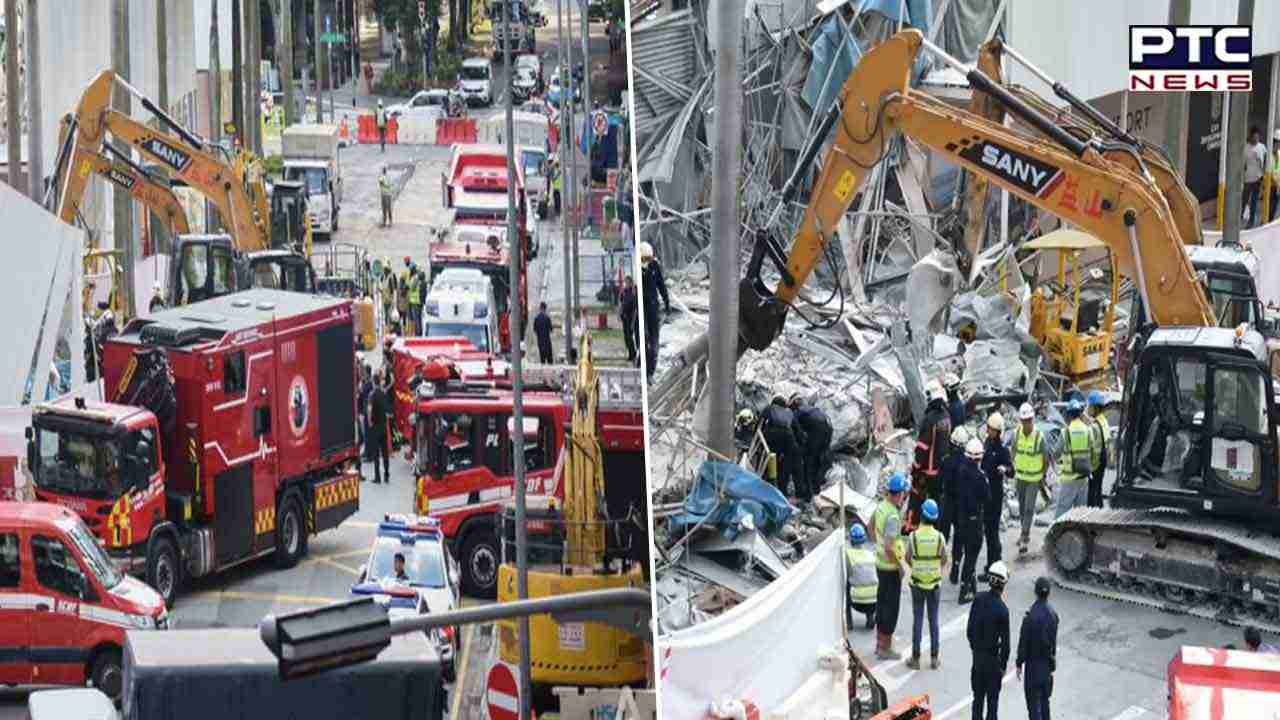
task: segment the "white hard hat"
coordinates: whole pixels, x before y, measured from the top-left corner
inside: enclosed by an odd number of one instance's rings
[[[987,571],[988,578],[988,582],[993,585],[1003,585],[1008,582],[1009,572],[1007,565],[1002,561],[997,561],[990,566]]]
[[[1019,418],[1022,420],[1034,419],[1035,413],[1033,408],[1030,403],[1023,403],[1019,409]]]
[[[981,459],[984,453],[984,447],[982,441],[975,437],[969,440],[965,448],[966,455],[971,459]]]
[[[933,380],[925,385],[925,392],[927,399],[932,400],[945,398],[945,391],[940,383],[937,380]]]
[[[987,418],[987,426],[998,431],[1003,431],[1005,427],[1005,422],[1003,416],[998,412],[994,412]]]
[[[952,388],[958,386],[961,381],[959,376],[954,373],[946,373],[943,383],[945,388]]]
[[[953,429],[950,439],[951,443],[959,447],[963,447],[968,443],[970,436],[969,429],[965,426],[961,425]]]
[[[639,245],[639,255],[642,262],[648,261],[654,257],[654,250],[650,243],[646,242],[641,242]]]
[[[156,281],[153,285],[153,291],[157,293],[161,292],[162,286],[160,282]]]

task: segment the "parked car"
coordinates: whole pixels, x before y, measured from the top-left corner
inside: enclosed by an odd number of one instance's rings
[[[444,117],[460,115],[464,101],[460,93],[456,90],[436,89],[421,90],[413,96],[408,102],[389,105],[386,110],[388,117],[412,116],[431,117]]]

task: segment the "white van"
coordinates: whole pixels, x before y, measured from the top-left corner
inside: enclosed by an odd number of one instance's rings
[[[492,85],[493,72],[491,62],[484,58],[467,58],[463,62],[459,72],[458,81],[458,89],[462,94],[467,104],[489,106],[493,104]]]
[[[424,337],[464,337],[481,352],[499,353],[499,321],[493,283],[481,270],[473,268],[447,267],[434,278],[424,305],[423,315]]]

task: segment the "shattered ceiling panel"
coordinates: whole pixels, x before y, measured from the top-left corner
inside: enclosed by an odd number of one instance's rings
[[[697,30],[697,17],[692,10],[684,10],[646,20],[632,28],[630,37],[635,86],[633,97],[637,138],[642,142],[660,127],[661,123],[677,113],[687,104],[699,85],[696,43],[703,34]]]

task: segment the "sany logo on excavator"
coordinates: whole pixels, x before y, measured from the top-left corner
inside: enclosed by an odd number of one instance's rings
[[[973,163],[989,168],[1008,182],[1032,195],[1040,197],[1048,195],[1051,189],[1058,184],[1063,175],[1061,169],[1000,145],[987,141],[981,141],[960,150],[958,154],[963,158]]]
[[[115,184],[128,191],[131,191],[136,183],[136,178],[128,174],[113,168],[107,172],[107,178]]]
[[[150,137],[142,142],[143,149],[159,158],[179,173],[183,172],[192,162],[191,155],[155,137]]]

